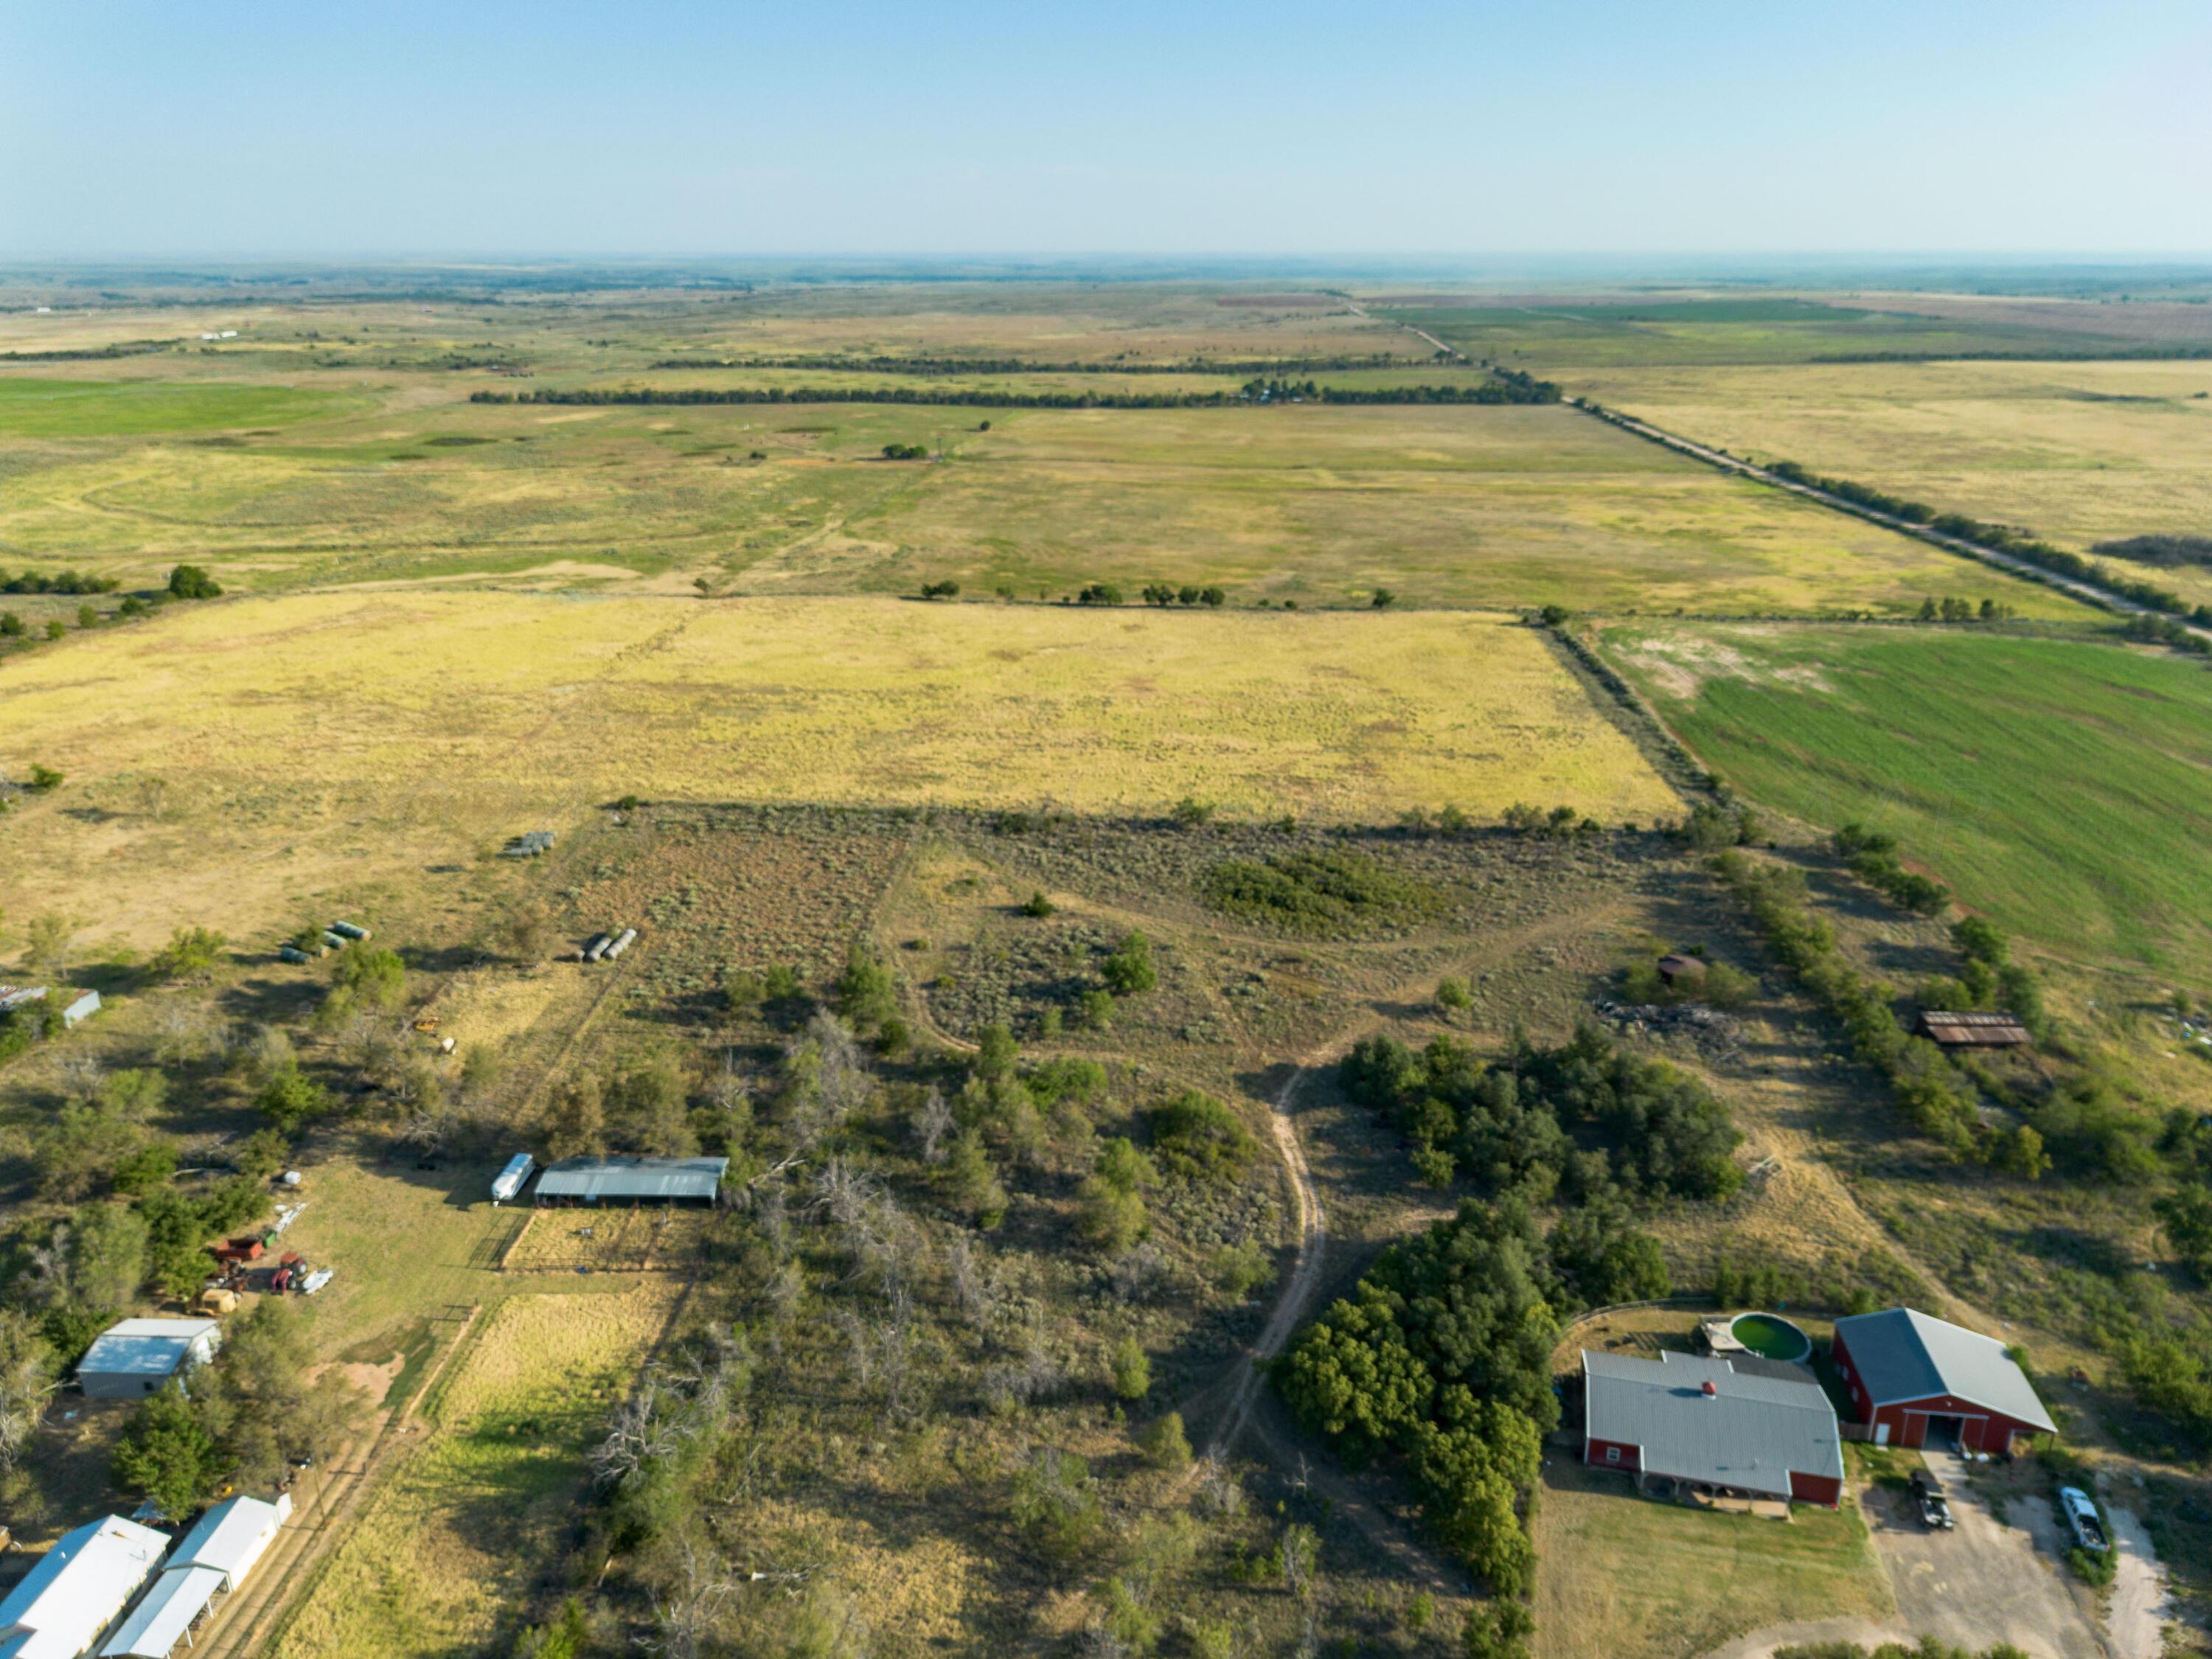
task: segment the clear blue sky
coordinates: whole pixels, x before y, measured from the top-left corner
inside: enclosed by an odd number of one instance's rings
[[[342,0],[11,0],[0,6],[0,256],[888,252],[1734,251],[2212,252],[2212,7],[2197,0],[1872,0],[1809,6],[1700,3],[901,3]]]

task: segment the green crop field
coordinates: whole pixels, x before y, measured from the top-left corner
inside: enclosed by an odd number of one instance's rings
[[[2095,644],[1946,632],[1783,627],[1658,629],[1624,627],[1608,632],[1607,648],[1705,763],[1752,798],[1825,828],[1853,819],[1897,834],[1906,854],[1953,886],[1961,902],[2059,954],[2202,978],[2212,970],[2212,869],[2203,855],[2203,826],[2212,820],[2212,673],[2193,659]]]
[[[353,401],[340,393],[249,383],[61,380],[0,375],[0,435],[20,438],[120,437],[215,431],[289,423],[333,411]]]

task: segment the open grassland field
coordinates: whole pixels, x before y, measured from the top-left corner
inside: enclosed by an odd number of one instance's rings
[[[1060,599],[1093,582],[1223,585],[1233,605],[1294,599],[1303,606],[1363,605],[1381,586],[1419,606],[1571,605],[1620,611],[1757,614],[1911,611],[1929,592],[1990,591],[2029,615],[2085,615],[2069,601],[1850,519],[1730,479],[1561,407],[1352,406],[1087,411],[854,405],[550,407],[467,404],[483,376],[325,375],[296,382],[150,380],[145,363],[60,378],[0,378],[0,407],[40,433],[10,451],[0,514],[0,561],[158,585],[175,562],[201,562],[234,588],[475,580],[506,585],[688,589],[694,577],[748,592],[909,591],[931,580]],[[803,372],[695,372],[683,381],[805,381]],[[1346,383],[1465,377],[1466,371],[1347,371]],[[892,443],[924,445],[940,459],[886,462]]]
[[[1818,472],[1871,484],[1930,506],[2021,528],[2081,552],[2101,542],[2147,534],[2212,536],[2212,361],[2162,362],[1986,362],[1603,370],[1569,377],[1571,388],[1684,436],[1754,459],[1794,460]],[[2202,566],[2149,566],[2115,558],[2114,568],[2212,602],[2212,571]]]
[[[1537,1504],[1535,1528],[1538,1559],[1546,1565],[1535,1599],[1539,1659],[1691,1659],[1757,1629],[1802,1620],[1884,1617],[1894,1608],[1890,1588],[1854,1501],[1837,1511],[1801,1506],[1786,1523],[1750,1515],[1715,1513],[1638,1497],[1628,1477],[1583,1467],[1571,1453],[1553,1452]]]
[[[189,918],[234,931],[264,924],[343,870],[351,879],[484,854],[523,829],[566,826],[616,797],[999,806],[1157,814],[1188,795],[1234,812],[1334,822],[1389,821],[1413,805],[1493,815],[1519,798],[1566,802],[1610,822],[1668,813],[1674,795],[1565,671],[1540,633],[1498,618],[1453,613],[1200,614],[847,600],[572,599],[423,592],[216,601],[14,659],[0,696],[15,752],[64,772],[71,781],[10,815],[0,901],[13,915],[55,907],[143,945]]]
[[[1948,632],[1717,627],[1666,631],[1623,628],[1607,634],[1609,652],[1701,759],[1752,798],[1826,829],[1853,819],[1897,835],[1906,855],[1951,885],[1962,902],[2053,951],[2086,963],[2147,969],[2200,984],[2212,970],[2212,889],[2201,851],[2202,827],[2212,819],[2212,674],[2193,659],[2101,645]]]
[[[665,359],[732,360],[892,357],[1152,366],[1194,362],[1388,358],[1426,362],[1435,349],[1388,319],[1365,316],[1339,295],[1274,285],[954,283],[835,284],[708,294],[668,288],[609,294],[507,295],[492,303],[429,295],[404,302],[345,295],[307,305],[263,299],[186,306],[58,304],[52,313],[0,309],[0,362],[56,353],[157,349],[167,363],[264,363],[272,367],[470,367],[550,371],[641,369]],[[199,336],[228,331],[236,337],[205,342]]]
[[[667,1326],[675,1288],[655,1279],[619,1297],[523,1297],[501,1304],[426,1403],[431,1429],[356,1519],[313,1586],[268,1647],[273,1659],[353,1659],[356,1656],[438,1656],[480,1650],[498,1630],[574,1520],[575,1504],[586,1484],[580,1458],[629,1388],[642,1357]]]
[[[1364,302],[1373,313],[1425,331],[1468,356],[1546,374],[1649,366],[1809,362],[1877,353],[1915,356],[2140,349],[2147,341],[2117,322],[2109,333],[2091,332],[2035,313],[2002,307],[1987,313],[1939,306],[1942,314],[1921,314],[1911,299],[1771,296],[1460,296],[1404,295],[1376,296]],[[2212,307],[2160,307],[2160,313],[2196,313],[2195,343],[2212,343]]]

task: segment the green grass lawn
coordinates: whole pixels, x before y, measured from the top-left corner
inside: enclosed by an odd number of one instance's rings
[[[1589,1469],[1557,1453],[1538,1504],[1536,1527],[1540,1579],[1535,1601],[1538,1659],[1687,1659],[1753,1630],[1802,1620],[1886,1616],[1894,1608],[1889,1586],[1856,1508],[1850,1503],[1838,1511],[1800,1505],[1789,1521],[1702,1510],[1640,1498],[1627,1477]]]
[[[1702,760],[1753,799],[1825,828],[1855,819],[1899,836],[1905,853],[2008,930],[2074,958],[2203,977],[2212,971],[2212,863],[2204,857],[2204,826],[2212,821],[2212,672],[2195,659],[2108,645],[1942,630],[1726,626],[1609,629],[1607,648]]]
[[[283,386],[185,381],[92,380],[21,378],[0,374],[0,434],[21,438],[134,436],[258,427],[291,422],[331,412],[350,401],[339,392],[302,390]]]

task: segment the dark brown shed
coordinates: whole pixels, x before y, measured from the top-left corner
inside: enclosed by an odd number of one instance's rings
[[[2027,1045],[2032,1042],[2031,1035],[2018,1017],[1999,1012],[1929,1011],[1922,1012],[1915,1027],[1916,1034],[1929,1038],[1943,1048],[2005,1048]]]

